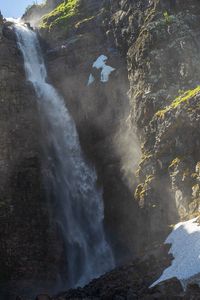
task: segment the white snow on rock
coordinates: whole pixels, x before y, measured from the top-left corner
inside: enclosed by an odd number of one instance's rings
[[[109,78],[109,76],[115,69],[109,66],[105,65],[102,70],[101,75],[101,82],[108,82]]]
[[[104,83],[109,81],[109,77],[111,73],[116,69],[112,67],[107,65],[106,64],[108,57],[104,55],[100,55],[94,63],[93,63],[92,67],[98,69],[102,69],[101,74],[101,82],[103,82]],[[87,85],[89,86],[91,84],[95,81],[94,75],[90,74]]]
[[[174,259],[172,262],[171,266],[166,269],[158,280],[154,282],[151,286],[152,287],[161,282],[174,277],[178,278],[181,282],[184,287],[188,282],[192,282],[192,278],[195,278],[196,283],[200,283],[200,225],[196,222],[197,218],[184,222],[179,223],[175,226],[173,231],[168,237],[165,242],[167,244],[172,244],[169,253],[173,255]]]
[[[92,66],[94,67],[92,68],[98,68],[96,69],[104,68],[105,65],[108,58],[108,57],[104,55],[100,55],[95,62],[94,62]]]
[[[93,75],[91,74],[90,73],[87,85],[89,86],[91,84],[95,81],[95,79]]]

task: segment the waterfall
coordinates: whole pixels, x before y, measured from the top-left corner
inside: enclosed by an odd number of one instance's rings
[[[41,120],[41,128],[43,143],[44,164],[48,170],[46,182],[53,198],[56,222],[62,236],[66,255],[67,283],[67,287],[83,286],[92,279],[101,275],[114,267],[114,261],[111,249],[106,241],[103,226],[104,211],[102,197],[102,191],[96,187],[96,174],[94,169],[87,164],[82,153],[75,124],[66,107],[64,100],[52,85],[47,82],[47,73],[36,33],[22,24],[16,23],[15,28],[19,48],[23,54],[24,64],[27,80],[32,83],[36,93],[39,112]]]

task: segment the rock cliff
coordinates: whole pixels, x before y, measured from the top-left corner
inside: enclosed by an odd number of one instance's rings
[[[133,264],[117,270],[93,283],[84,289],[62,294],[59,299],[166,299],[166,295],[176,299],[191,299],[200,293],[198,288],[193,286],[184,292],[177,281],[172,281],[150,291],[148,287],[162,271],[169,259],[164,253],[150,250],[163,242],[174,223],[199,215],[200,187],[200,129],[199,125],[200,111],[200,38],[199,34],[200,18],[200,9],[198,0],[171,0],[167,1],[161,0],[117,0],[103,1],[87,0],[73,1],[53,2],[51,9],[44,10],[38,15],[38,6],[33,7],[25,13],[24,20],[37,25],[50,79],[62,94],[75,121],[86,158],[95,165],[98,175],[98,184],[103,187],[105,214],[105,226],[107,237],[113,248],[117,263],[122,264],[136,257],[151,253],[151,257],[136,260]],[[10,280],[10,273],[19,275],[21,269],[12,261],[7,263],[9,249],[17,249],[22,231],[25,254],[20,247],[19,255],[13,256],[19,265],[21,260],[27,257],[27,252],[32,257],[37,253],[35,257],[37,272],[42,275],[46,266],[49,274],[54,274],[53,265],[57,266],[59,261],[55,262],[56,252],[53,245],[48,257],[54,257],[50,263],[46,256],[47,244],[55,245],[55,233],[49,232],[48,204],[44,202],[38,139],[38,121],[33,90],[25,81],[23,66],[13,33],[8,26],[4,26],[0,44],[1,108],[2,151],[0,147],[1,164],[0,175],[1,180],[2,224],[10,224],[0,228],[3,242],[11,241],[10,245],[2,244],[3,264]],[[106,83],[101,81],[101,72],[92,65],[102,55],[107,57],[106,63],[114,69]],[[147,277],[139,269],[150,266]],[[34,238],[27,251],[30,231]],[[26,225],[28,220],[34,224],[20,231]],[[37,226],[41,227],[40,238],[36,233]],[[30,258],[30,273],[35,265]],[[29,270],[28,257],[24,264],[25,268]],[[27,94],[30,99],[27,106]],[[50,7],[50,0],[45,4]]]
[[[103,186],[105,214],[105,226],[108,237],[112,244],[118,262],[129,258],[137,251],[136,240],[138,229],[137,219],[138,205],[134,200],[133,193],[136,181],[134,172],[140,155],[140,151],[136,136],[128,119],[130,110],[129,100],[127,96],[128,84],[126,61],[120,54],[112,40],[107,38],[104,22],[108,14],[108,8],[103,6],[103,1],[81,1],[76,7],[76,14],[67,18],[68,26],[64,30],[57,18],[62,19],[58,13],[63,7],[44,17],[40,31],[50,78],[65,98],[67,105],[75,120],[83,149],[87,158],[95,164],[98,174],[99,184]],[[111,74],[108,82],[101,82],[99,71],[92,67],[97,58],[102,55],[108,56],[107,64],[115,69]],[[88,85],[89,74],[94,76],[95,80],[92,84]],[[129,158],[133,154],[134,158],[129,167]],[[44,20],[47,20],[46,26],[44,26]]]
[[[180,218],[186,218],[198,212],[198,202],[199,196],[198,191],[199,183],[198,179],[199,147],[199,110],[198,106],[199,88],[199,35],[198,31],[199,25],[199,9],[197,1],[185,2],[181,1],[149,1],[142,3],[136,0],[135,4],[138,8],[134,10],[137,17],[133,18],[131,12],[134,7],[129,1],[122,1],[113,16],[120,14],[113,26],[116,38],[116,43],[123,38],[125,31],[128,37],[127,50],[127,57],[130,85],[129,93],[131,105],[131,114],[133,122],[136,122],[137,131],[142,144],[142,160],[138,168],[139,184],[135,192],[135,197],[142,209],[146,212],[149,223],[148,228],[152,239],[162,236],[168,224],[172,224]],[[114,25],[120,21],[120,30]],[[139,25],[133,27],[132,19]],[[139,22],[136,21],[139,15]]]
[[[22,56],[17,46],[14,32],[11,28],[9,22],[2,22],[2,31],[0,34],[0,131],[1,138],[0,155],[0,180],[1,184],[0,189],[0,255],[0,291],[3,292],[5,286],[5,294],[0,294],[0,299],[8,299],[15,295],[15,290],[28,285],[34,287],[40,285],[41,281],[43,286],[47,280],[55,280],[57,272],[56,265],[58,265],[56,255],[55,244],[59,241],[56,240],[55,229],[50,221],[50,214],[49,205],[45,195],[45,189],[42,178],[43,171],[41,164],[40,129],[36,98],[32,86],[26,81],[24,72]]]
[[[142,249],[152,242],[164,239],[169,229],[170,225],[176,223],[179,219],[186,218],[198,213],[199,183],[198,167],[199,155],[198,147],[199,143],[198,132],[199,113],[198,104],[199,66],[199,41],[198,37],[199,15],[199,9],[196,1],[192,1],[189,8],[186,2],[172,1],[108,1],[98,2],[98,10],[96,1],[80,1],[76,8],[76,13],[68,19],[68,29],[57,34],[56,28],[60,22],[54,23],[53,13],[51,18],[52,26],[41,26],[41,35],[52,49],[47,51],[47,61],[52,79],[65,95],[77,124],[84,149],[95,162],[99,171],[99,175],[103,181],[104,191],[109,190],[108,197],[105,191],[105,221],[109,223],[108,228],[113,228],[113,232],[120,232],[119,225],[114,223],[115,219],[131,225],[123,226],[128,235],[120,234],[119,239],[133,252]],[[92,62],[101,54],[106,54],[109,58],[108,63],[117,69],[107,84],[94,84],[90,87],[86,87],[88,75],[91,71]],[[129,151],[128,147],[120,140],[119,136],[127,135],[133,149],[128,161],[124,162],[124,151]],[[135,129],[140,140],[142,154],[142,158],[136,174],[135,169],[140,153],[135,135]],[[124,188],[116,189],[119,183],[115,181],[113,190],[113,179],[119,173],[119,181],[123,180],[123,185],[128,183],[128,189]],[[134,237],[131,243],[124,240],[124,235],[130,240],[130,231]],[[124,176],[123,170],[127,171],[127,165],[131,166],[128,171],[128,176]],[[118,192],[127,190],[126,198]],[[125,210],[125,219],[121,214]],[[112,163],[109,153],[111,147],[111,151]],[[125,96],[128,90],[129,99]],[[91,134],[95,135],[95,139],[91,138]],[[144,242],[141,236],[145,235]],[[49,20],[50,16],[43,19]],[[128,213],[132,210],[131,217]],[[116,141],[120,147],[116,147]]]

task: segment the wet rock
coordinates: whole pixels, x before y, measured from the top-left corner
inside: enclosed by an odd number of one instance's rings
[[[183,288],[180,282],[177,278],[173,278],[171,279],[160,283],[154,288],[156,292],[160,294],[160,298],[162,296],[168,295],[173,296],[177,296],[182,294],[183,290]]]
[[[35,300],[52,300],[52,299],[49,295],[45,294],[40,294],[42,295],[38,295]]]
[[[47,281],[55,280],[56,274],[56,261],[60,259],[57,251],[54,245],[58,243],[54,229],[50,226],[49,207],[48,207],[44,184],[42,177],[43,168],[41,163],[39,114],[37,107],[37,103],[34,91],[32,87],[26,80],[24,69],[22,56],[16,44],[16,38],[13,30],[7,22],[3,23],[3,37],[0,44],[0,134],[1,138],[0,153],[0,238],[0,299],[13,300],[14,295],[18,295],[24,296],[24,290],[30,290],[40,283],[45,285]]]
[[[152,245],[163,242],[170,230],[170,226],[180,220],[199,215],[200,195],[200,155],[199,106],[200,92],[194,93],[194,89],[199,85],[200,71],[199,37],[200,15],[198,0],[167,1],[162,0],[148,1],[113,0],[103,1],[82,1],[83,9],[73,21],[71,30],[64,32],[59,30],[51,35],[47,32],[41,36],[45,41],[46,59],[51,79],[65,97],[67,105],[76,123],[82,147],[87,158],[94,163],[98,173],[98,184],[103,187],[105,210],[105,226],[108,237],[112,244],[118,264],[140,253],[149,253],[145,258],[116,270],[91,283],[83,289],[70,290],[59,299],[113,299],[113,297],[138,297],[138,299],[170,299],[184,297],[198,298],[198,287],[189,287],[186,295],[181,291],[179,283],[174,279],[164,283],[153,289],[149,289],[150,284],[163,270],[169,261],[166,257],[164,262],[156,262],[155,255],[150,255]],[[1,229],[2,251],[2,274],[9,277],[11,273],[21,277],[25,270],[29,277],[37,269],[41,275],[46,266],[56,265],[60,262],[58,253],[55,265],[50,258],[47,262],[45,249],[51,244],[44,233],[49,224],[45,206],[41,209],[43,191],[39,175],[41,168],[38,156],[37,126],[38,120],[32,119],[36,114],[34,100],[26,101],[33,92],[28,84],[22,87],[18,84],[25,81],[19,52],[14,45],[14,33],[7,25],[2,33],[8,42],[0,45],[1,60],[0,77],[1,90],[2,148],[0,153],[1,161],[1,187],[2,225]],[[142,157],[136,177],[132,165],[128,182],[123,171],[122,152],[116,150],[115,140],[119,127],[123,127],[122,134],[128,129],[135,133],[135,124],[142,147]],[[112,74],[108,83],[104,84],[97,81],[88,88],[87,84],[93,61],[101,54],[108,56],[110,65],[116,68],[116,72]],[[38,223],[41,235],[33,241],[29,239],[30,232],[38,232]],[[21,233],[23,237],[23,251],[17,247]],[[37,6],[28,12],[25,19],[29,21]],[[137,160],[137,154],[129,156],[129,162]],[[15,58],[10,64],[6,53]],[[130,83],[129,100],[126,95]],[[98,72],[93,75],[99,79]],[[7,258],[12,258],[11,264]],[[8,248],[13,251],[7,253]],[[52,270],[50,277],[56,270]]]
[[[105,226],[108,237],[112,244],[118,262],[124,261],[135,254],[136,250],[135,243],[137,232],[136,213],[137,215],[137,203],[133,201],[133,193],[135,178],[134,172],[130,166],[129,170],[130,174],[126,177],[131,178],[131,189],[129,186],[128,179],[124,177],[123,170],[123,149],[120,149],[117,139],[120,129],[123,133],[119,135],[126,137],[130,133],[129,126],[126,121],[130,110],[127,96],[128,86],[126,63],[112,42],[107,39],[106,33],[102,26],[106,18],[108,12],[103,5],[103,1],[80,1],[80,18],[72,20],[73,30],[68,32],[60,37],[61,31],[52,33],[47,33],[40,30],[41,38],[48,42],[49,49],[46,56],[49,75],[54,84],[65,98],[67,106],[74,118],[79,134],[81,144],[86,157],[95,165],[98,175],[98,183],[103,186],[103,194],[105,206]],[[117,70],[109,75],[109,82],[101,82],[100,77],[101,71],[91,67],[100,55],[104,55],[108,57],[107,65]],[[96,79],[89,87],[87,85],[90,73]],[[88,17],[89,12],[92,18]],[[125,147],[130,149],[129,145]],[[117,222],[120,218],[121,222]],[[129,165],[128,158],[127,165]]]
[[[182,218],[188,218],[198,213],[199,201],[199,184],[195,171],[195,167],[199,160],[199,114],[198,101],[199,95],[188,97],[188,105],[179,105],[162,116],[162,111],[174,101],[183,91],[192,90],[199,85],[200,70],[199,61],[199,47],[198,28],[200,23],[199,8],[195,0],[188,7],[188,2],[139,1],[110,1],[111,17],[107,24],[116,45],[123,55],[127,55],[127,60],[130,84],[129,94],[131,106],[131,117],[137,128],[142,145],[143,156],[138,171],[139,184],[135,191],[135,197],[141,209],[140,221],[144,219],[147,227],[139,226],[139,237],[145,236],[144,244],[154,240],[163,240],[167,234],[167,228],[172,224],[176,223]],[[176,166],[172,163],[177,159],[181,158],[181,163]]]
[[[85,287],[81,289],[71,290],[56,297],[55,300],[80,299],[104,299],[108,300],[113,299],[127,299],[131,300],[140,299],[146,300],[165,299],[199,299],[200,295],[200,290],[198,285],[189,285],[186,291],[184,291],[182,286],[178,279],[172,278],[163,282],[151,288],[149,287],[155,279],[158,278],[167,265],[166,260],[168,261],[168,266],[170,263],[170,258],[162,247],[157,246],[154,250],[150,251],[153,255],[138,258],[130,264],[112,271],[98,279],[93,281]]]
[[[199,300],[200,298],[200,289],[199,285],[195,284],[190,284],[187,288],[186,293],[184,297],[185,300],[188,299],[195,300]]]

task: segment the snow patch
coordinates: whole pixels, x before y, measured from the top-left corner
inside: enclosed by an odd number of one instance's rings
[[[90,73],[87,85],[89,86],[91,84],[95,81],[95,79],[93,75],[91,74]]]
[[[102,70],[101,75],[101,82],[108,82],[110,74],[115,70],[115,69],[109,66],[105,65]]]
[[[175,226],[173,231],[168,237],[165,242],[165,244],[172,244],[169,253],[173,255],[174,259],[172,262],[171,266],[166,269],[158,280],[154,282],[151,286],[152,287],[156,285],[161,282],[174,277],[178,278],[184,286],[194,278],[199,274],[199,278],[195,281],[200,283],[200,225],[196,222],[197,218],[184,222],[179,223]]]
[[[98,69],[102,69],[101,74],[101,82],[103,82],[104,83],[109,81],[109,77],[111,73],[116,69],[110,66],[106,65],[106,63],[108,59],[108,57],[104,55],[100,55],[97,59],[93,64],[92,67]],[[95,80],[94,76],[91,73],[88,80],[88,86],[94,82]]]
[[[93,68],[95,68],[99,69],[104,67],[108,58],[108,57],[104,55],[100,55],[102,56],[99,56],[97,60],[93,63]]]

